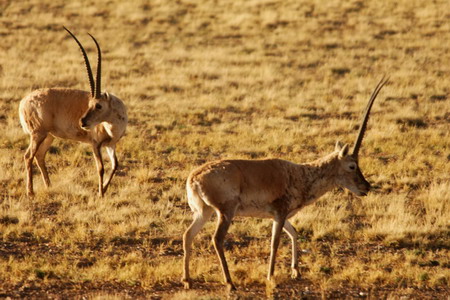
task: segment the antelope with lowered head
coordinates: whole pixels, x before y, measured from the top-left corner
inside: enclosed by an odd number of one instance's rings
[[[45,163],[45,156],[50,147],[54,137],[88,143],[92,145],[99,178],[99,195],[103,197],[118,167],[118,162],[116,154],[116,144],[124,134],[128,120],[126,107],[120,99],[112,94],[101,92],[101,49],[95,38],[89,34],[96,46],[98,55],[96,81],[94,80],[88,57],[85,50],[74,34],[64,27],[67,32],[72,36],[80,48],[86,65],[91,92],[74,89],[64,88],[48,88],[36,90],[21,100],[19,107],[20,122],[25,132],[30,135],[30,144],[24,156],[27,178],[27,194],[31,196],[33,192],[32,164],[34,157],[39,168],[46,188],[50,185],[50,181]],[[104,166],[100,147],[104,146],[112,164],[112,169],[105,183],[103,179],[104,173]]]
[[[214,246],[220,262],[224,278],[229,290],[235,290],[230,274],[224,253],[223,242],[234,216],[269,218],[273,219],[271,249],[267,279],[270,280],[274,273],[275,259],[282,229],[288,234],[292,243],[292,277],[296,278],[299,274],[298,267],[297,236],[296,231],[288,219],[296,214],[301,208],[312,203],[325,193],[336,187],[346,188],[358,196],[365,196],[369,191],[371,186],[364,177],[358,165],[358,155],[364,135],[372,105],[379,92],[388,80],[383,78],[376,87],[366,107],[355,143],[350,152],[349,144],[336,143],[335,151],[319,159],[309,163],[299,164],[279,159],[247,160],[220,160],[204,164],[190,173],[186,183],[188,203],[194,214],[192,223],[185,232],[183,237],[184,265],[182,281],[187,289],[192,285],[189,273],[189,262],[191,254],[191,247],[193,239],[215,211],[218,219],[216,230],[213,237]]]

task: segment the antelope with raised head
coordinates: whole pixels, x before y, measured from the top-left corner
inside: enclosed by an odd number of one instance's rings
[[[339,186],[347,189],[359,196],[365,196],[369,191],[371,186],[364,177],[358,165],[358,155],[364,135],[372,105],[380,90],[389,81],[383,78],[376,87],[367,105],[355,143],[351,152],[348,144],[336,143],[335,151],[313,162],[300,164],[278,159],[250,160],[220,160],[204,164],[189,174],[186,185],[188,203],[194,214],[193,221],[183,235],[184,265],[182,281],[187,289],[192,285],[189,273],[189,262],[191,254],[191,247],[193,239],[215,211],[218,219],[216,230],[213,237],[214,246],[220,262],[224,278],[229,290],[235,289],[230,274],[224,253],[223,243],[229,227],[234,216],[269,218],[273,219],[271,249],[267,279],[270,280],[274,273],[275,259],[282,229],[286,232],[292,241],[292,277],[296,278],[299,274],[298,267],[297,232],[288,220],[297,213],[303,207],[312,203],[325,193]]]
[[[85,50],[74,34],[64,27],[76,42],[81,50],[87,70],[90,87],[90,92],[75,89],[63,88],[48,88],[36,90],[21,100],[19,107],[20,122],[25,132],[30,135],[30,144],[24,156],[27,178],[27,195],[33,195],[32,163],[34,157],[39,168],[46,188],[50,185],[50,181],[45,163],[45,156],[50,147],[54,137],[88,143],[92,145],[99,178],[99,195],[103,197],[118,167],[118,162],[116,154],[116,144],[124,134],[128,120],[126,107],[118,97],[106,92],[101,93],[101,49],[95,38],[89,34],[96,46],[98,55],[96,81],[94,80],[88,57]],[[104,166],[100,147],[105,147],[111,162],[111,172],[104,183]]]

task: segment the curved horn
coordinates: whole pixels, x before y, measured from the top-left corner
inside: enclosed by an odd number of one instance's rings
[[[355,159],[357,159],[359,150],[365,133],[369,116],[371,108],[379,92],[384,85],[388,82],[389,78],[385,78],[385,76],[383,76],[383,77],[378,84],[372,94],[364,112],[363,118],[359,129],[359,132],[355,141],[351,156],[352,155]]]
[[[101,97],[101,50],[99,45],[95,38],[90,34],[88,33],[91,38],[92,38],[96,45],[98,54],[97,67],[96,81],[95,90],[95,98],[98,99]]]
[[[87,54],[82,45],[78,40],[75,35],[64,26],[63,26],[66,31],[72,36],[79,46],[82,52],[84,58],[89,80],[91,91],[91,96],[94,97],[94,81],[92,72]]]

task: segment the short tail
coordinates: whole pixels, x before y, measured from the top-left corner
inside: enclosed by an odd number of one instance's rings
[[[19,115],[20,121],[22,128],[25,133],[30,134],[30,131],[26,122],[24,116],[22,105],[22,103],[20,103],[19,110]]]
[[[198,183],[188,178],[186,185],[187,197],[188,204],[193,212],[201,212],[207,207],[209,207],[205,201],[204,198],[205,197],[202,192],[200,187],[199,187]]]

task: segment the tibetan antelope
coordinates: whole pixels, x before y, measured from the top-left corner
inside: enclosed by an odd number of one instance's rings
[[[193,239],[215,211],[218,219],[216,230],[213,237],[214,246],[221,265],[223,276],[229,290],[235,290],[224,254],[223,242],[229,227],[234,216],[273,218],[271,250],[267,280],[270,280],[274,273],[275,259],[282,229],[288,234],[292,243],[292,277],[296,278],[299,274],[298,267],[297,232],[288,220],[297,213],[303,207],[312,203],[325,193],[338,186],[346,188],[358,196],[365,196],[369,191],[371,186],[364,177],[358,165],[358,153],[365,133],[370,111],[374,101],[382,87],[389,81],[383,78],[376,87],[366,107],[358,134],[353,149],[349,152],[349,144],[336,143],[335,151],[330,154],[310,163],[300,164],[278,159],[250,160],[220,160],[204,164],[190,173],[186,183],[188,203],[194,214],[192,223],[185,232],[183,237],[184,265],[182,281],[186,289],[192,285],[189,273],[189,262],[191,254],[191,247]]]
[[[98,55],[96,81],[94,80],[88,57],[83,47],[74,34],[64,27],[76,42],[81,50],[87,70],[91,92],[66,88],[49,88],[36,90],[21,100],[19,107],[20,122],[25,132],[30,135],[30,144],[24,156],[27,175],[27,195],[33,195],[32,163],[35,158],[46,187],[50,186],[50,181],[45,163],[45,156],[55,137],[88,143],[92,145],[99,178],[99,193],[101,197],[105,193],[118,166],[118,161],[116,155],[116,144],[124,134],[128,120],[126,108],[122,100],[110,93],[101,93],[101,49],[95,38],[89,34],[96,46]],[[103,181],[104,169],[101,147],[105,147],[113,168],[106,181]]]

